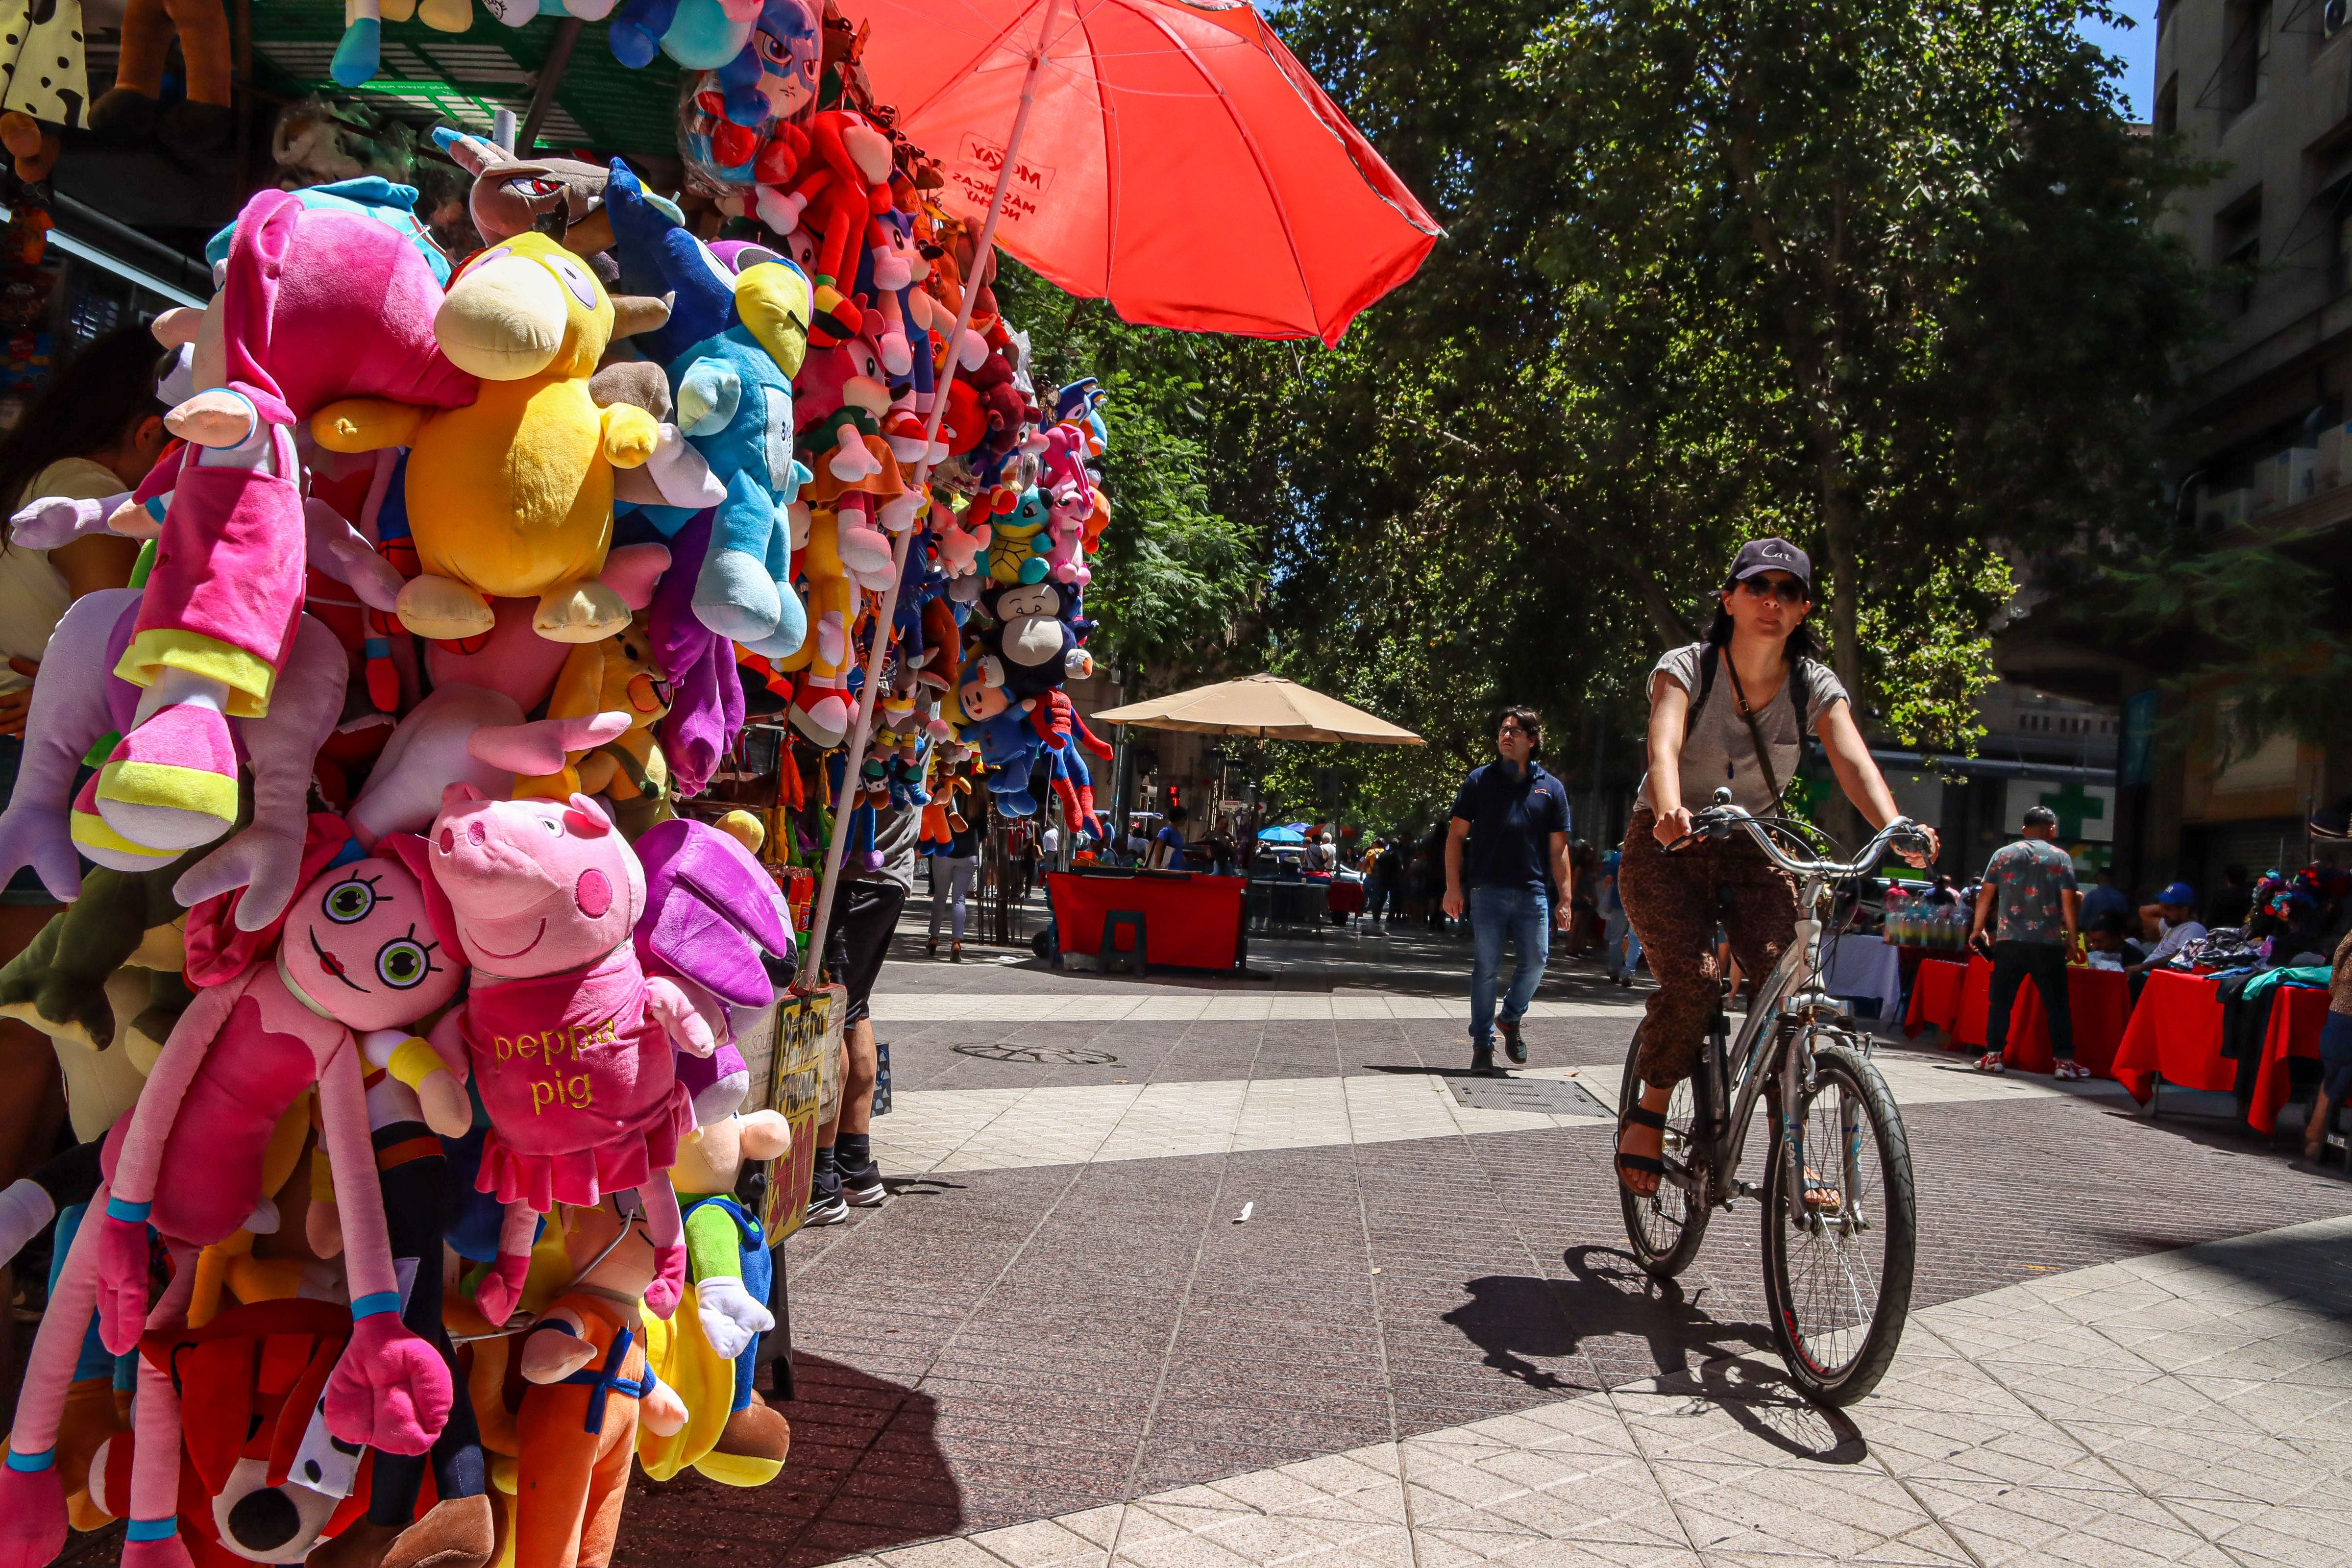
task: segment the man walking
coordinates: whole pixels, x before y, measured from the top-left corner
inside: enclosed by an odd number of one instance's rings
[[[2076,942],[2080,897],[2071,858],[2056,845],[2057,817],[2049,808],[2037,805],[2024,811],[2019,839],[1996,852],[1989,863],[1975,907],[1970,941],[1982,951],[1986,945],[1986,927],[1997,912],[1997,926],[1989,950],[1992,964],[1986,1052],[1976,1064],[1979,1071],[2000,1074],[2012,1006],[2021,984],[2031,977],[2042,999],[2059,1079],[2086,1079],[2092,1074],[2074,1059],[2066,978],[2068,957]]]
[[[1509,708],[1496,727],[1497,761],[1472,769],[1457,795],[1444,847],[1444,915],[1458,920],[1468,908],[1475,942],[1470,1029],[1473,1073],[1493,1076],[1493,1033],[1498,1020],[1510,1062],[1522,1065],[1528,1059],[1519,1026],[1548,963],[1551,924],[1566,926],[1570,911],[1561,894],[1571,887],[1568,857],[1570,806],[1566,787],[1536,761],[1541,750],[1540,720],[1529,708]],[[1513,977],[1497,1020],[1496,988],[1506,939],[1517,950]]]

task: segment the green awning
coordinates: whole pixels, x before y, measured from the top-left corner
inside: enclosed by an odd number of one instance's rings
[[[478,4],[472,28],[462,34],[441,33],[415,22],[383,24],[382,68],[374,79],[358,89],[341,89],[330,76],[330,64],[342,33],[341,6],[320,0],[252,0],[254,74],[260,88],[292,98],[314,92],[344,92],[384,100],[388,110],[419,124],[444,118],[468,131],[487,136],[494,110],[505,108],[524,118],[560,19],[543,15],[520,28],[508,28]],[[539,136],[541,146],[675,159],[678,67],[663,56],[640,71],[615,61],[607,42],[608,23],[597,22],[583,28]]]

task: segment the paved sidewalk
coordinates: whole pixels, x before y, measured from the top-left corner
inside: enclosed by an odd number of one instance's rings
[[[855,1568],[1227,1568],[1279,1563],[1303,1568],[1455,1568],[1468,1564],[1773,1564],[1802,1560],[1895,1564],[2341,1563],[2352,1547],[2352,1503],[2342,1489],[2352,1426],[2351,1221],[2337,1219],[2090,1268],[1931,1309],[1914,1320],[1894,1373],[1852,1414],[1822,1412],[1790,1398],[1769,1363],[1738,1357],[1475,1423],[858,1561]]]
[[[1824,1414],[1790,1398],[1769,1345],[1752,1205],[1720,1217],[1689,1274],[1662,1287],[1627,1258],[1609,1161],[1615,1091],[1640,999],[1556,965],[1526,1032],[1533,1058],[1500,1102],[1467,1077],[1458,990],[1297,968],[1273,984],[1093,976],[1021,964],[923,963],[903,934],[877,1000],[893,1059],[895,1110],[875,1124],[890,1203],[787,1244],[798,1380],[792,1465],[773,1487],[736,1493],[697,1480],[635,1485],[619,1563],[917,1568],[1467,1568],[1475,1563],[2352,1563],[2352,1183],[2291,1165],[2219,1118],[2137,1116],[2114,1087],[1975,1075],[1941,1052],[1881,1049],[1916,1152],[1923,1233],[1915,1310],[1894,1374],[1851,1414]]]

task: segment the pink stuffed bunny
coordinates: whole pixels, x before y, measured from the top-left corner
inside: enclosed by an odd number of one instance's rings
[[[201,990],[169,1037],[136,1107],[107,1137],[92,1219],[78,1232],[31,1353],[0,1486],[0,1566],[36,1568],[55,1559],[67,1535],[66,1499],[52,1460],[61,1413],[93,1303],[104,1343],[118,1354],[134,1349],[143,1331],[180,1327],[189,1308],[198,1251],[244,1226],[263,1201],[261,1168],[272,1131],[289,1106],[315,1082],[344,1242],[355,1330],[326,1387],[323,1413],[335,1438],[404,1454],[424,1453],[440,1431],[454,1393],[439,1352],[401,1323],[402,1292],[390,1252],[365,1101],[358,1034],[404,1028],[455,998],[463,971],[433,937],[424,889],[401,861],[362,857],[338,817],[311,816],[304,868],[308,874],[273,955]],[[142,1362],[129,1539],[121,1562],[135,1568],[189,1563],[174,1522],[179,1481],[180,1405],[170,1376]],[[464,1115],[465,1091],[420,1041],[394,1051],[390,1068],[445,1120]],[[150,1226],[171,1254],[173,1281],[149,1310]],[[231,952],[266,952],[252,937],[228,937]],[[191,922],[218,925],[225,910],[193,910]]]
[[[494,1323],[507,1317],[524,1280],[534,1217],[561,1203],[593,1206],[609,1193],[636,1188],[656,1250],[656,1276],[645,1299],[665,1319],[676,1306],[685,1280],[686,1253],[676,1195],[662,1173],[674,1163],[677,1141],[695,1127],[691,1099],[675,1077],[674,1049],[705,1058],[717,1045],[709,1026],[672,980],[646,977],[631,940],[646,899],[643,868],[591,796],[492,802],[470,784],[454,784],[425,841],[394,840],[425,883],[436,931],[473,967],[467,1003],[436,1026],[432,1042],[461,1080],[470,1077],[490,1118],[477,1185],[509,1205],[499,1261],[477,1289],[477,1302]]]

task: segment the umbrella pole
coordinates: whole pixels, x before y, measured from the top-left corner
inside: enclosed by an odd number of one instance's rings
[[[870,734],[880,675],[909,549],[920,519],[894,538],[891,578],[882,598],[850,734],[843,788],[835,799],[818,899],[812,914],[809,962],[801,966],[802,986],[813,986],[824,963],[824,946],[845,848],[844,819]],[[971,275],[965,281],[961,307],[948,341],[944,377],[938,383],[933,408],[925,431],[926,449],[910,487],[919,493],[928,481],[932,464],[929,448],[936,443],[959,366],[958,350],[975,307],[980,281],[992,250],[1003,205],[1030,116],[1051,30],[1058,16],[1063,0],[1046,0],[1043,23],[1026,67],[1021,98],[977,244]]]

